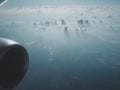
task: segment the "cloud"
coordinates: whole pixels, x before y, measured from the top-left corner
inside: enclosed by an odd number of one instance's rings
[[[31,46],[37,42],[34,41],[31,41],[24,43],[29,46]]]

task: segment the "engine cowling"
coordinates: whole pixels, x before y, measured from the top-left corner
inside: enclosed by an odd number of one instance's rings
[[[10,89],[13,88],[19,84],[19,83],[24,77],[26,73],[28,68],[29,60],[28,54],[25,48],[17,42],[9,39],[4,38],[0,38],[0,87],[6,88]]]

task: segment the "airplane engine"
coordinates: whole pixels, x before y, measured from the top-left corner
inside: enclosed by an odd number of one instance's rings
[[[28,68],[29,60],[28,54],[25,48],[21,45],[15,41],[8,39],[4,38],[0,38],[0,87],[6,88],[9,89],[13,88],[18,85],[21,80],[22,80],[26,73]]]

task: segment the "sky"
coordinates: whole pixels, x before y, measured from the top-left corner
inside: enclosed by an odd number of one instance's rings
[[[94,4],[109,3],[120,3],[120,0],[8,0],[8,2],[4,5],[7,5],[9,7],[15,7],[24,6],[22,7],[29,6],[34,6],[49,5],[72,5],[87,4]]]

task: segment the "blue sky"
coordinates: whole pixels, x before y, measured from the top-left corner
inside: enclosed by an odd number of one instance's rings
[[[31,6],[46,5],[69,5],[84,4],[88,4],[103,3],[120,3],[120,0],[7,0],[9,1],[5,4],[9,7],[9,6],[12,7],[19,6],[17,7],[22,6]]]

